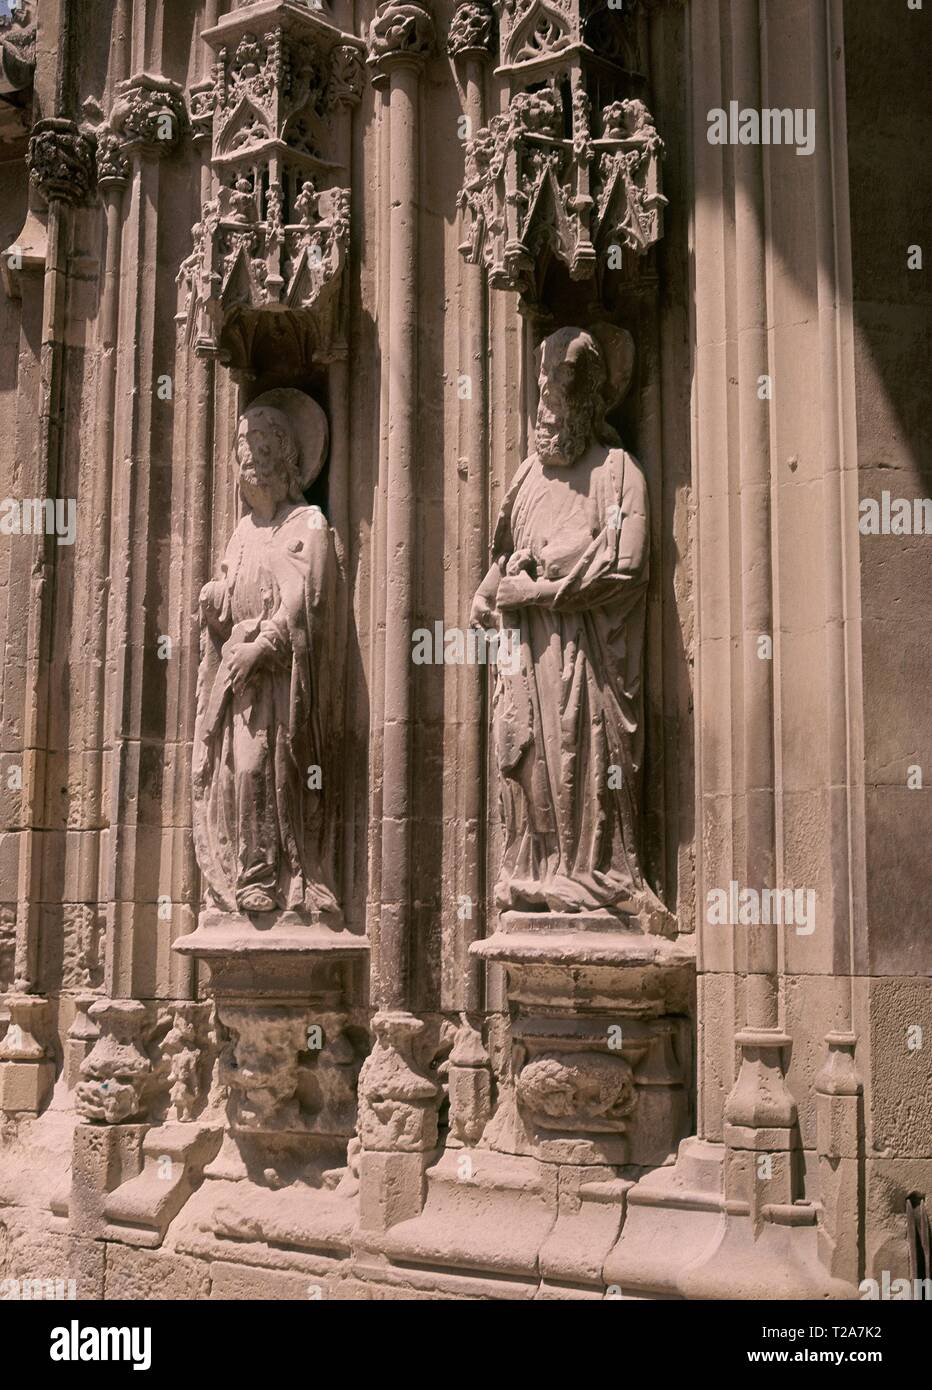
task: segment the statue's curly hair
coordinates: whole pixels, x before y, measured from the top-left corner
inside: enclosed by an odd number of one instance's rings
[[[303,501],[304,497],[300,481],[300,451],[290,423],[282,412],[271,406],[260,405],[253,408],[256,413],[260,412],[268,418],[265,426],[276,439],[279,446],[282,466],[286,476],[289,499],[295,502]]]

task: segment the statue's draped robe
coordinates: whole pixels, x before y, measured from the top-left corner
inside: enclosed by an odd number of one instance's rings
[[[328,638],[333,626],[334,557],[330,529],[319,509],[299,504],[266,525],[249,513],[240,521],[227,547],[218,588],[224,596],[216,606],[218,624],[202,631],[193,768],[195,848],[211,900],[228,911],[243,907],[237,896],[249,888],[262,888],[280,907],[314,912],[335,910],[322,804],[323,789],[332,784],[324,735],[329,728],[334,658]],[[266,649],[244,692],[232,691],[227,655],[232,644],[257,640]]]
[[[513,554],[530,552],[534,577],[559,582],[555,598],[500,612],[502,628],[521,630],[521,670],[499,665],[493,704],[495,746],[501,775],[505,854],[494,897],[500,909],[574,911],[608,908],[636,913],[661,907],[642,875],[638,857],[638,805],[643,743],[641,684],[649,547],[646,483],[637,462],[620,449],[595,448],[570,470],[543,466],[535,455],[520,466],[504,502],[496,530],[494,555],[503,574]]]

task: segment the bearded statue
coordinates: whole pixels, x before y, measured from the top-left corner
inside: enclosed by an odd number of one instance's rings
[[[331,722],[332,683],[337,661],[331,647],[335,558],[331,531],[320,508],[306,504],[304,494],[324,464],[328,434],[326,417],[318,405],[301,391],[283,389],[267,392],[251,404],[239,422],[234,455],[244,513],[226,549],[219,577],[206,584],[200,594],[201,650],[193,762],[194,834],[196,853],[210,904],[233,913],[260,914],[289,909],[315,918],[338,910],[332,887],[331,828],[325,810],[333,741]]]
[[[571,913],[605,911],[649,925],[667,913],[644,879],[639,850],[641,773],[643,752],[642,678],[649,551],[648,497],[644,475],[604,418],[631,382],[634,342],[625,331],[603,327],[598,336],[570,326],[545,339],[539,353],[539,402],[534,453],[521,464],[504,500],[495,533],[493,563],[474,599],[471,625],[520,631],[521,661],[498,667],[493,702],[493,736],[500,778],[505,853],[493,895],[500,911]]]

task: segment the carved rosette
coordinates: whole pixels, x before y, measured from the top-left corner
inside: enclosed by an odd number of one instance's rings
[[[516,1082],[517,1098],[535,1126],[545,1130],[619,1133],[624,1131],[627,1118],[635,1108],[636,1100],[632,1068],[624,1058],[593,1052],[553,1052],[541,1053],[520,1071]]]
[[[477,57],[487,57],[492,51],[495,44],[496,34],[495,16],[490,4],[483,0],[463,0],[454,13],[448,33],[447,42],[448,51],[454,58]]]
[[[41,120],[33,127],[28,147],[27,162],[32,184],[47,202],[57,200],[73,205],[85,201],[89,195],[94,183],[94,144],[92,138],[80,129],[69,119],[53,117]]]
[[[83,1121],[111,1124],[125,1123],[139,1117],[143,1107],[143,1094],[152,1069],[150,1060],[143,1048],[141,1038],[146,1019],[146,1007],[138,1001],[100,999],[88,1009],[88,1018],[100,1028],[100,1035],[80,1067],[81,1079],[75,1091],[76,1110]]]
[[[369,29],[368,62],[378,70],[384,72],[393,64],[400,62],[421,63],[428,57],[433,48],[434,28],[432,16],[426,5],[417,0],[384,0],[378,7]]]

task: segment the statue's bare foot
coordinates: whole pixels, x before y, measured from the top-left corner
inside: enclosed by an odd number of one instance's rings
[[[275,910],[276,904],[275,899],[261,888],[249,888],[238,895],[238,900],[241,910],[249,914],[264,913]]]

